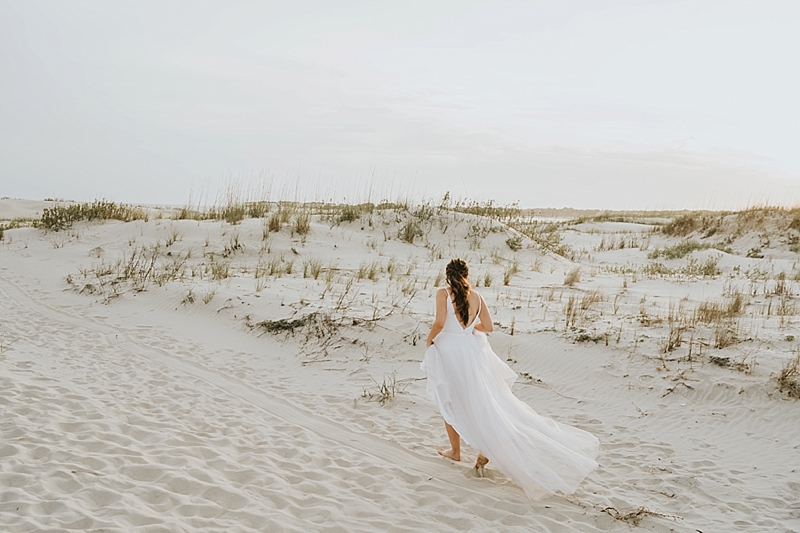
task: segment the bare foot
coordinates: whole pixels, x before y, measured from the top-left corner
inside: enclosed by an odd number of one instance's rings
[[[484,477],[485,473],[485,467],[490,460],[481,454],[478,454],[475,465],[475,470],[478,477]]]
[[[452,449],[446,450],[442,448],[438,450],[438,454],[442,456],[455,461],[459,461],[461,460],[460,453],[455,453]]]

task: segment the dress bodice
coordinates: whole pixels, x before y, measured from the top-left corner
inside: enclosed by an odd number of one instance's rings
[[[445,322],[442,332],[452,334],[472,334],[476,325],[479,321],[480,312],[481,312],[482,299],[479,296],[479,302],[478,311],[472,321],[466,328],[462,326],[457,317],[454,304],[449,290],[445,289],[447,296],[447,310]]]

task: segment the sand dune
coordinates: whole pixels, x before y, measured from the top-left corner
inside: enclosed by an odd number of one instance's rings
[[[689,332],[682,346],[666,354],[662,351],[669,301],[695,305],[710,298],[722,298],[723,284],[748,282],[731,276],[634,278],[603,266],[647,263],[647,249],[592,250],[598,241],[640,230],[652,248],[675,242],[638,227],[608,223],[565,231],[583,266],[582,280],[573,288],[563,286],[564,275],[578,264],[541,252],[529,241],[516,253],[504,243],[515,232],[499,226],[474,247],[465,236],[480,217],[451,214],[412,245],[396,237],[403,223],[394,212],[382,218],[335,225],[313,218],[308,236],[295,235],[287,228],[264,239],[263,222],[248,218],[235,227],[224,222],[164,220],[75,224],[70,231],[53,233],[33,228],[7,229],[0,250],[0,435],[0,526],[8,532],[47,531],[630,531],[633,526],[653,531],[800,531],[800,403],[778,392],[772,376],[792,352],[796,316],[758,314],[767,297],[754,296],[741,320],[752,338],[723,349],[695,344],[701,354],[686,358]],[[474,279],[494,278],[490,287],[480,286],[499,326],[490,342],[521,376],[514,392],[541,413],[592,432],[601,440],[600,466],[574,494],[532,503],[516,485],[490,468],[486,479],[473,476],[470,449],[461,465],[443,460],[435,452],[447,439],[418,367],[430,321],[436,278],[449,256],[463,255],[473,265]],[[181,259],[182,275],[138,291],[128,282],[111,283],[102,268],[159,242],[159,265]],[[301,319],[316,312],[333,322],[329,332],[298,326],[294,332],[268,333],[264,321]],[[564,326],[568,296],[597,290],[605,296],[582,311],[573,329]],[[758,361],[747,373],[710,363],[711,354],[737,362],[749,353]],[[716,251],[725,270],[755,268],[758,260]],[[520,265],[507,287],[502,284],[503,271],[513,259]],[[397,394],[381,402],[380,384],[391,384],[394,375]],[[792,259],[778,254],[772,268],[792,272]],[[323,264],[317,280],[302,268],[311,258]],[[211,265],[227,264],[228,276],[213,280]],[[640,310],[662,322],[642,325]],[[267,274],[271,257],[285,269]],[[798,290],[791,281],[787,299]],[[234,236],[242,246],[231,251]]]

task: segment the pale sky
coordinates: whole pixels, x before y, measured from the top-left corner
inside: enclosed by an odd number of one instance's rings
[[[388,2],[155,1],[147,2],[0,0],[0,196],[89,200],[100,196],[123,202],[184,204],[191,188],[214,194],[219,183],[273,179],[273,191],[290,191],[300,199],[363,198],[371,186],[373,201],[382,196],[440,197],[444,193],[531,207],[624,208],[720,208],[767,202],[800,204],[800,1],[664,1],[651,0]]]

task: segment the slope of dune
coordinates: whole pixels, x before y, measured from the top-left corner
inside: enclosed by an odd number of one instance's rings
[[[790,256],[750,258],[712,248],[697,249],[678,259],[647,257],[684,239],[656,232],[651,225],[620,222],[584,223],[564,228],[564,238],[574,252],[572,260],[542,252],[535,242],[492,219],[449,211],[417,212],[386,208],[354,217],[310,216],[308,231],[290,217],[271,229],[269,219],[246,218],[239,223],[158,218],[128,222],[78,222],[58,233],[30,227],[6,230],[0,248],[0,435],[0,525],[8,532],[74,530],[97,531],[631,531],[800,531],[800,424],[800,403],[779,390],[773,377],[797,351],[796,265]],[[419,365],[432,315],[432,297],[448,258],[462,256],[472,265],[472,280],[491,307],[497,327],[489,340],[520,376],[514,392],[541,413],[592,432],[601,440],[600,467],[572,494],[534,502],[490,465],[486,479],[473,475],[471,449],[461,464],[441,459],[435,451],[447,441],[436,407],[427,397]],[[738,292],[747,302],[721,325],[735,328],[734,342],[716,348],[719,325],[696,317],[707,302],[729,302]],[[677,330],[681,323],[681,342],[664,349]],[[579,268],[578,281],[565,286],[565,276]],[[714,272],[690,269],[714,260]],[[668,270],[647,268],[657,261]]]

